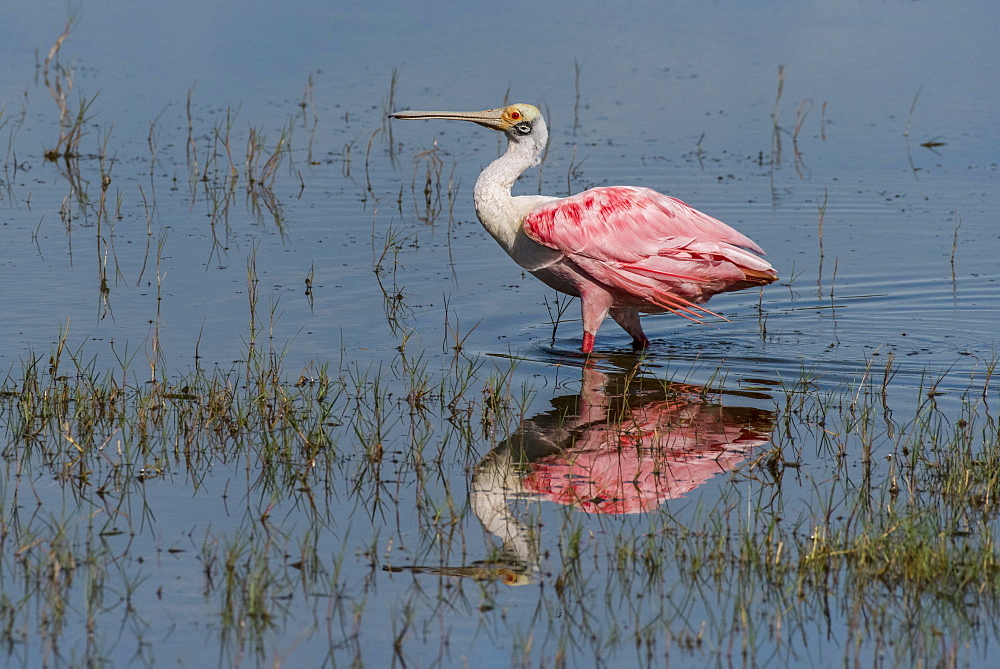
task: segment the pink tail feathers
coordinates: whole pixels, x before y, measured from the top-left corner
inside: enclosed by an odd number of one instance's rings
[[[708,316],[712,316],[728,322],[732,321],[679,295],[665,291],[633,279],[624,273],[617,271],[605,266],[608,277],[612,279],[619,289],[646,300],[651,303],[668,311],[692,321],[700,323]]]

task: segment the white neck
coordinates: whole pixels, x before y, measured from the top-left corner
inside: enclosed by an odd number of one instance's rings
[[[503,155],[486,167],[477,180],[474,191],[474,200],[477,214],[484,227],[509,254],[521,224],[523,213],[518,210],[511,194],[512,185],[525,170],[539,164],[547,141],[547,130],[543,119],[539,117],[534,121],[532,133],[526,137],[509,137],[508,149]]]

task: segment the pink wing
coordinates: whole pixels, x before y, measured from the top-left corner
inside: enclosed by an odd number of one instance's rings
[[[756,255],[765,253],[752,240],[720,221],[696,210],[679,200],[646,188],[601,186],[539,207],[529,212],[524,221],[524,231],[534,241],[560,251],[599,281],[673,311],[689,311],[690,301],[701,302],[719,292],[758,283],[769,283],[776,275],[771,265]]]

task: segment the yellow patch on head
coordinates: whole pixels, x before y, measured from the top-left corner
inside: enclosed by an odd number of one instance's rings
[[[535,107],[531,105],[522,103],[518,103],[505,107],[502,114],[502,119],[506,124],[511,125],[524,121],[532,121],[540,115],[540,111]]]

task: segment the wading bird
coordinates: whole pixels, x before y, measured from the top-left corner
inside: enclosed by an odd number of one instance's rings
[[[756,243],[727,225],[675,199],[644,187],[597,187],[566,198],[510,195],[514,181],[527,169],[539,164],[549,136],[540,110],[529,104],[514,104],[502,108],[476,112],[407,111],[390,114],[395,119],[440,119],[469,121],[507,134],[508,150],[484,169],[474,187],[474,201],[479,221],[516,263],[552,288],[581,299],[583,327],[582,352],[592,353],[596,332],[608,314],[632,337],[635,348],[644,348],[650,344],[640,324],[639,313],[672,312],[696,321],[714,313],[698,305],[718,293],[768,284],[778,279],[773,267],[756,254],[765,254]]]

